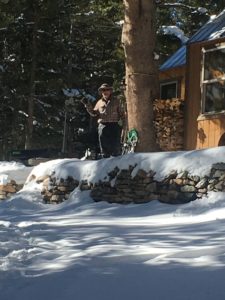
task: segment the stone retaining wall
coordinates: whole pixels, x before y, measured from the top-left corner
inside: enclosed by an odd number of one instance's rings
[[[96,183],[87,182],[86,180],[79,181],[75,178],[69,177],[65,179],[59,178],[55,178],[54,174],[46,177],[36,179],[39,183],[43,182],[43,187],[42,192],[43,198],[46,203],[59,203],[68,199],[71,192],[78,187],[82,190],[90,190],[93,201],[106,201],[112,203],[119,203],[123,204],[134,203],[145,203],[155,199],[165,203],[176,204],[186,203],[201,198],[210,191],[225,191],[225,163],[217,163],[212,166],[210,174],[201,178],[202,177],[190,174],[186,171],[179,173],[175,170],[173,171],[160,181],[156,180],[154,170],[146,171],[140,169],[134,177],[132,177],[132,172],[135,166],[131,166],[127,169],[121,170],[117,167],[108,173],[108,179],[104,181],[100,181]]]
[[[17,192],[22,189],[23,185],[24,184],[17,184],[15,180],[10,180],[8,183],[0,185],[0,200],[4,200],[9,198]]]
[[[79,186],[79,181],[69,176],[66,180],[62,178],[58,179],[56,179],[53,174],[52,176],[47,176],[43,178],[39,178],[36,180],[38,184],[39,183],[43,182],[43,187],[42,191],[43,199],[45,203],[60,203],[68,199],[70,194],[73,190]]]

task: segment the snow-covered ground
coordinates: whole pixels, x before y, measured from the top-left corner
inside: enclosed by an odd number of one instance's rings
[[[225,300],[225,193],[212,193],[206,198],[182,205],[168,205],[153,201],[147,204],[125,206],[101,202],[94,203],[87,192],[82,192],[77,189],[72,193],[69,200],[59,205],[47,205],[42,203],[39,185],[29,182],[24,189],[9,200],[0,202],[0,300],[38,300],[42,299],[67,300],[138,300],[167,300]],[[152,155],[152,164],[161,171],[171,169],[171,158],[177,167],[188,166],[187,157],[191,158],[193,171],[206,173],[209,162],[225,161],[223,147],[198,152],[194,151],[177,155],[170,153]],[[62,174],[73,172],[70,160],[60,160],[41,164],[33,169],[14,163],[0,162],[0,174],[9,174],[14,179],[25,181],[29,174],[47,174],[53,169]],[[91,178],[103,176],[93,164],[99,164],[106,169],[119,158],[93,162],[72,160],[78,174],[88,174]],[[139,154],[143,159],[141,164],[145,165],[146,155]],[[204,168],[200,168],[199,158],[202,157]],[[128,156],[128,160],[134,161],[134,156]],[[65,166],[69,167],[65,173]]]

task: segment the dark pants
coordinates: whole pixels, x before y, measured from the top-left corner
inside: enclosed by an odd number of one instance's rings
[[[120,140],[121,131],[121,127],[116,123],[112,122],[109,122],[105,123],[100,123],[98,126],[98,130],[99,144],[102,158],[103,157],[115,156],[120,155],[121,151]]]

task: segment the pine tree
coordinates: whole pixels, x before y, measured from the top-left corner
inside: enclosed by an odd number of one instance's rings
[[[64,0],[52,1],[37,1],[25,0],[21,1],[15,1],[13,7],[10,2],[6,3],[0,3],[0,22],[4,36],[2,38],[0,63],[4,68],[2,79],[2,89],[1,94],[4,98],[4,105],[12,107],[13,119],[11,130],[7,135],[12,137],[13,143],[10,148],[23,148],[26,142],[27,147],[61,147],[66,97],[62,92],[63,89],[79,88],[96,95],[97,88],[102,81],[113,81],[117,75],[121,76],[123,69],[121,50],[119,50],[121,28],[116,22],[115,11],[119,7],[112,2],[108,7],[102,0],[97,2]],[[80,114],[82,108],[79,104],[79,99],[75,98],[77,110],[72,119],[87,119],[80,124],[88,129],[88,118],[84,111]],[[76,122],[70,121],[71,139],[78,128]]]

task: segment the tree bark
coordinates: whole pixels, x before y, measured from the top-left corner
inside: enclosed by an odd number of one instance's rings
[[[28,111],[27,128],[26,132],[25,149],[30,149],[32,148],[33,132],[33,122],[34,108],[35,88],[36,67],[37,63],[37,35],[38,23],[36,14],[35,13],[34,22],[33,32],[32,45],[32,57],[30,81],[30,91],[28,99]]]
[[[125,57],[126,79],[126,95],[128,119],[128,126],[129,130],[135,128],[138,132],[139,136],[139,140],[136,151],[143,152],[155,151],[157,149],[153,121],[153,102],[158,92],[158,74],[156,64],[154,60],[154,55],[156,35],[155,22],[155,13],[156,9],[154,0],[124,0],[125,16],[122,35],[122,42],[124,47]]]

